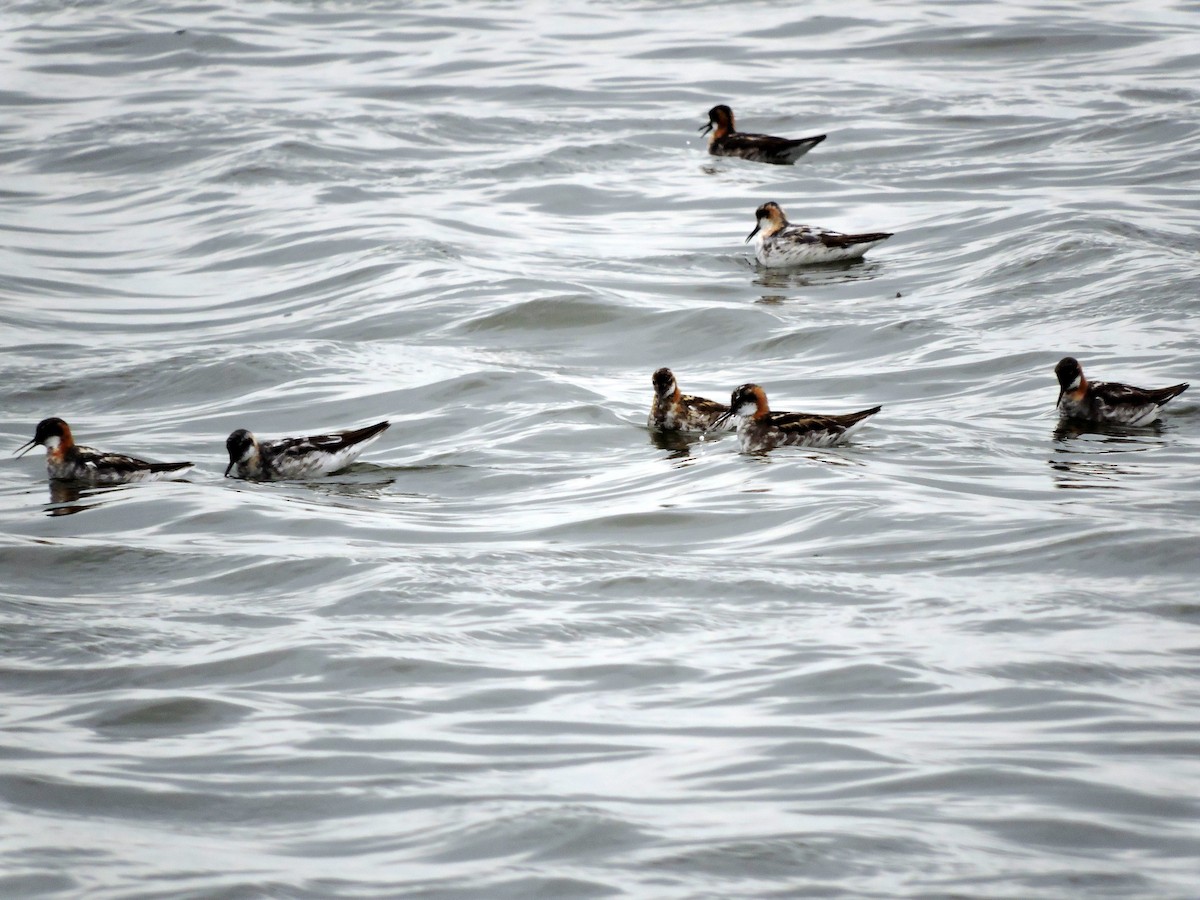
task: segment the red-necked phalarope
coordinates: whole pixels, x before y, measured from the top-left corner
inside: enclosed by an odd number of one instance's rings
[[[1145,425],[1156,420],[1163,405],[1186,390],[1190,384],[1184,383],[1158,389],[1143,389],[1113,382],[1090,382],[1085,378],[1080,363],[1072,357],[1065,357],[1056,366],[1054,370],[1061,388],[1056,408],[1065,417],[1095,422],[1134,426]]]
[[[42,420],[37,426],[34,437],[15,452],[20,457],[38,444],[47,448],[47,473],[52,480],[72,481],[95,485],[113,485],[170,478],[191,467],[191,462],[154,463],[120,454],[103,452],[75,443],[69,426],[63,419],[53,417]]]
[[[701,431],[712,430],[716,421],[728,412],[728,407],[721,403],[701,397],[681,393],[672,371],[664,367],[656,371],[651,378],[655,392],[648,419],[648,427],[668,431]],[[731,431],[735,424],[727,420],[727,426]]]
[[[768,267],[784,267],[828,263],[861,258],[868,250],[890,237],[892,233],[845,234],[820,228],[790,224],[777,202],[766,202],[756,210],[757,225],[745,240],[755,239],[756,258],[761,265]]]
[[[347,466],[355,460],[367,446],[390,426],[387,420],[363,428],[305,437],[290,437],[261,442],[249,431],[240,429],[231,433],[226,442],[230,461],[225,472],[226,477],[236,468],[236,477],[252,480],[302,479],[334,472]]]
[[[823,414],[771,412],[764,390],[756,384],[744,384],[733,391],[729,411],[724,418],[740,417],[737,431],[741,450],[746,453],[760,453],[785,445],[823,447],[840,443],[848,438],[851,433],[861,422],[880,411],[881,406],[848,414]],[[725,424],[719,419],[717,425]]]
[[[790,165],[827,138],[825,134],[799,139],[790,139],[759,134],[736,132],[733,113],[728,105],[716,105],[709,112],[709,122],[700,128],[700,132],[710,132],[708,150],[711,155],[740,157],[748,160],[775,164]]]

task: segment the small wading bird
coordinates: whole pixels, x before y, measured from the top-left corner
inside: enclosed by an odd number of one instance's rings
[[[17,456],[22,456],[36,445],[43,445],[47,451],[47,471],[51,480],[71,481],[93,485],[113,485],[170,478],[191,467],[192,462],[155,463],[120,454],[104,452],[76,444],[69,425],[61,418],[51,417],[43,420],[37,425],[34,437],[15,451]]]
[[[655,392],[648,419],[648,427],[669,431],[701,431],[711,430],[715,422],[730,410],[722,403],[701,397],[681,393],[672,370],[664,367],[653,373],[652,380]],[[726,427],[731,431],[735,424],[727,419]]]
[[[799,139],[790,139],[759,134],[736,132],[733,113],[728,105],[718,105],[709,110],[709,122],[699,129],[702,133],[710,133],[708,150],[711,155],[740,157],[748,160],[783,165],[790,165],[827,138],[825,134]]]
[[[226,442],[230,462],[224,473],[227,478],[236,468],[236,478],[267,481],[286,479],[301,479],[322,475],[345,468],[357,458],[369,444],[379,437],[390,425],[387,420],[363,428],[305,437],[289,437],[260,442],[250,431],[240,429],[231,433]]]
[[[821,414],[778,412],[771,412],[763,388],[756,384],[744,384],[733,391],[729,411],[714,427],[722,426],[727,418],[736,417],[740,419],[737,430],[740,448],[745,453],[760,453],[785,445],[817,447],[827,447],[843,442],[864,420],[880,411],[882,406],[847,414]]]
[[[845,234],[825,229],[789,223],[784,213],[776,202],[766,202],[756,210],[757,227],[746,237],[746,242],[754,241],[756,260],[765,267],[784,267],[828,263],[859,259],[871,248],[891,237],[892,233],[883,232],[856,234]]]
[[[1186,390],[1190,384],[1184,383],[1157,389],[1144,389],[1113,382],[1088,381],[1084,376],[1080,363],[1072,357],[1065,357],[1056,366],[1054,370],[1061,388],[1056,407],[1063,417],[1093,422],[1133,426],[1148,425],[1157,419],[1163,405]]]

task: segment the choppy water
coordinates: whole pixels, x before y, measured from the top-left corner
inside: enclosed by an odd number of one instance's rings
[[[1056,432],[1054,362],[1071,352],[1095,375],[1152,385],[1197,379],[1200,126],[1196,5],[1166,3],[661,4],[33,3],[10,5],[3,17],[0,441],[15,449],[43,416],[61,415],[92,445],[199,464],[189,481],[50,496],[39,452],[0,464],[0,755],[0,894],[6,897],[345,897],[1194,896],[1200,879],[1200,564],[1200,392],[1183,395],[1158,429],[1086,434]],[[741,381],[761,381],[778,408],[844,411],[885,404],[853,447],[746,458],[729,439],[671,447],[644,430],[652,370],[671,365],[685,390],[723,399]],[[351,472],[313,484],[251,485],[221,479],[224,437],[237,426],[275,435],[366,424],[384,416],[395,425]],[[768,198],[802,222],[898,233],[860,265],[785,274],[756,271],[742,242]],[[830,138],[793,169],[707,157],[696,131],[715,102],[731,103],[745,129]]]

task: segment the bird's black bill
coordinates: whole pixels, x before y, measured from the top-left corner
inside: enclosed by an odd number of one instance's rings
[[[705,434],[719,430],[724,427],[733,416],[733,412],[730,410],[716,419],[705,431]]]
[[[224,473],[224,477],[228,477],[231,471],[235,465],[235,461],[231,460],[226,469]]]
[[[759,231],[762,225],[757,225],[747,237],[746,236],[745,242],[749,242]]]
[[[33,439],[20,446],[14,453],[15,456],[20,457],[36,446],[36,441]]]
[[[713,124],[710,120],[708,123],[700,127],[698,131],[705,134],[709,132],[713,129]]]

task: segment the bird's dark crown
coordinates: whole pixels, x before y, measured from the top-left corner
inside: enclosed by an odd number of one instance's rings
[[[672,372],[669,368],[663,367],[654,372],[652,379],[653,386],[658,394],[667,394],[673,391],[675,383],[675,378]]]
[[[720,104],[710,108],[708,115],[711,122],[731,124],[733,120],[733,114],[731,109],[728,105]]]
[[[762,389],[758,384],[748,383],[740,386],[733,391],[731,398],[730,407],[735,410],[739,407],[748,403],[754,404],[756,408],[760,406],[760,401],[765,401],[765,395]]]
[[[244,429],[238,429],[231,433],[226,442],[226,446],[231,460],[240,459],[243,455],[254,443],[254,437],[250,432]]]
[[[51,438],[56,437],[61,439],[71,431],[65,421],[57,417],[50,417],[38,422],[33,440],[35,444],[43,444]]]
[[[756,218],[761,219],[765,218],[772,219],[777,215],[782,219],[784,216],[783,211],[775,201],[769,201],[762,204],[756,211]]]
[[[1082,368],[1079,362],[1073,357],[1065,357],[1055,366],[1055,373],[1060,384],[1065,389],[1074,382],[1076,378],[1082,376]]]

